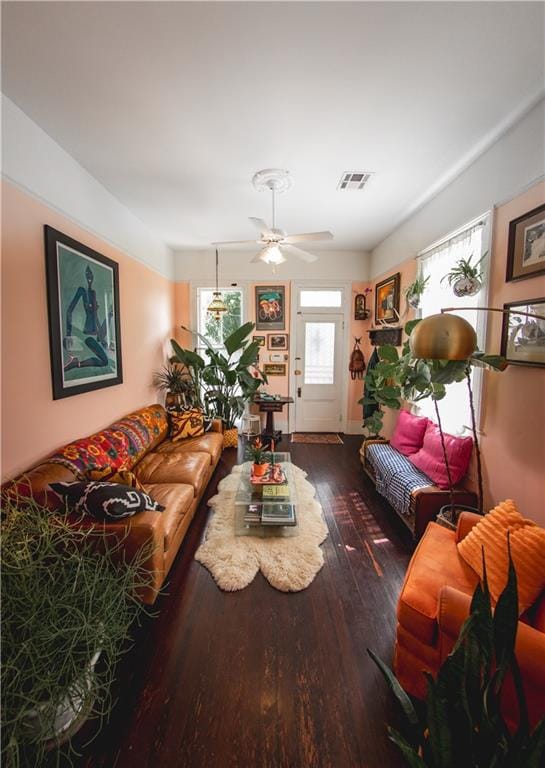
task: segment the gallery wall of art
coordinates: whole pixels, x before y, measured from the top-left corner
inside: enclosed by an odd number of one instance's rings
[[[2,415],[2,478],[6,478],[29,467],[66,442],[98,430],[130,411],[156,401],[157,394],[152,384],[152,374],[165,360],[174,320],[174,283],[156,271],[110,245],[60,213],[5,181],[2,186]],[[119,269],[120,319],[123,383],[55,400],[52,392],[43,227],[47,224],[116,262]]]

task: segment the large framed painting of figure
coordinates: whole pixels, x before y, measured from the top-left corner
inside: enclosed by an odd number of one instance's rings
[[[400,277],[400,273],[397,273],[376,284],[375,289],[375,325],[383,322],[390,323],[394,323],[398,322],[399,318]]]
[[[256,317],[256,330],[284,330],[285,326],[285,290],[284,286],[255,286],[255,293]]]
[[[512,281],[526,279],[545,273],[545,203],[510,222],[509,229],[507,268],[506,281]]]
[[[60,399],[93,390],[120,384],[123,380],[122,373],[118,264],[110,259],[49,226],[44,227],[50,347],[53,399]]]
[[[523,301],[511,302],[503,305],[503,309],[511,312],[504,314],[501,344],[501,353],[510,364],[545,367],[545,297]],[[538,315],[541,317],[529,317],[525,315],[517,315],[516,310],[534,315]]]

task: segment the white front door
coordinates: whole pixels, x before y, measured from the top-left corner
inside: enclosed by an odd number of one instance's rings
[[[337,432],[341,428],[342,418],[341,373],[343,326],[343,315],[330,313],[299,313],[297,320],[296,345],[296,358],[294,362],[296,374],[295,413],[295,428],[297,432]]]

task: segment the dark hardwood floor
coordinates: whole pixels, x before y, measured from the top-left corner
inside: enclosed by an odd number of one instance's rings
[[[124,659],[118,674],[118,700],[110,719],[91,743],[85,743],[93,730],[89,727],[79,735],[77,766],[88,768],[389,768],[403,765],[396,749],[387,739],[386,723],[399,724],[399,716],[385,683],[365,651],[368,646],[390,662],[393,648],[396,599],[413,546],[408,533],[364,477],[358,458],[360,438],[347,436],[344,445],[285,444],[279,448],[292,451],[292,461],[307,471],[322,505],[330,534],[323,546],[325,565],[307,590],[287,595],[272,588],[260,574],[247,589],[234,593],[220,592],[208,572],[192,558],[205,530],[208,513],[206,501],[237,460],[236,450],[226,451],[172,569],[166,593],[158,598],[156,614],[137,631],[135,645]]]

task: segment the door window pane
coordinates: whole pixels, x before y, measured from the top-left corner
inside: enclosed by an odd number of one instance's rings
[[[340,307],[342,302],[342,290],[300,290],[300,307]]]
[[[306,322],[305,327],[305,357],[304,384],[334,384],[335,330],[335,322]]]

